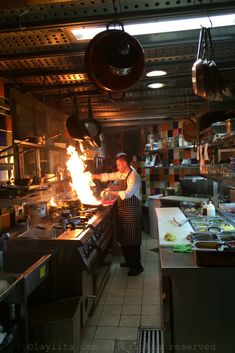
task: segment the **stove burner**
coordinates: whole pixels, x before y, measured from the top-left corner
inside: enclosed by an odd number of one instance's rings
[[[77,229],[85,229],[87,226],[89,221],[93,216],[99,209],[99,207],[86,208],[85,209],[83,205],[77,204],[74,201],[70,203],[67,200],[66,204],[64,203],[60,205],[62,207],[51,207],[49,212],[49,216],[51,219],[53,223],[58,223],[62,224],[65,230],[68,229],[74,230]]]

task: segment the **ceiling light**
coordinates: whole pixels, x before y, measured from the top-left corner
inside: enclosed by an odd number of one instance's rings
[[[163,87],[165,84],[163,83],[152,83],[147,85],[149,86],[147,87],[155,89]]]
[[[214,29],[216,27],[231,26],[235,25],[235,14],[229,14],[227,15],[210,16],[210,19],[210,21],[208,17],[202,17],[183,19],[179,20],[159,21],[148,22],[132,24],[124,24],[125,31],[131,35],[140,35],[158,33],[163,33],[181,31],[192,30],[197,29],[201,29],[202,26],[207,27],[211,27],[211,21]],[[72,30],[73,35],[75,36],[77,40],[87,40],[91,39],[100,32],[106,30],[106,27],[79,27]]]
[[[149,72],[145,75],[148,77],[151,77],[162,76],[166,75],[166,71],[160,70],[154,70]]]

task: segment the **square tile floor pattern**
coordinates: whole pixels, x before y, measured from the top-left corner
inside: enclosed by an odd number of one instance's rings
[[[119,266],[120,261],[124,261],[120,255],[115,256],[112,266],[110,276],[94,313],[88,320],[85,328],[82,333],[82,337],[80,353],[111,353],[134,352],[136,348],[136,343],[139,326],[144,327],[161,327],[160,285],[159,254],[151,249],[156,248],[156,240],[152,238],[147,234],[143,234],[143,238],[141,249],[142,263],[144,267],[144,272],[137,276],[133,277],[126,276],[128,270]]]

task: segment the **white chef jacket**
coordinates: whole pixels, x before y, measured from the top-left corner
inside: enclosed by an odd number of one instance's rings
[[[118,191],[119,196],[122,200],[130,198],[134,195],[140,200],[141,200],[141,194],[140,190],[141,186],[141,180],[140,176],[135,169],[132,166],[130,167],[132,171],[129,175],[127,181],[127,189],[124,191]],[[117,172],[107,173],[102,173],[100,174],[102,183],[103,182],[112,181],[123,179],[122,180],[127,178],[128,173],[120,173],[118,170]]]

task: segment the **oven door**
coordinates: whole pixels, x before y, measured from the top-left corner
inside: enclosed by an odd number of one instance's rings
[[[114,247],[114,233],[111,229],[107,229],[105,236],[103,237],[103,241],[100,245],[98,249],[98,255],[96,260],[94,264],[94,292],[96,296],[97,300],[98,299],[104,287],[109,276],[111,266],[112,262]]]

